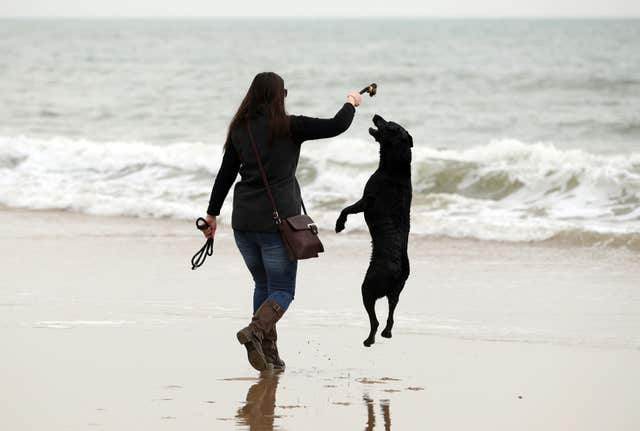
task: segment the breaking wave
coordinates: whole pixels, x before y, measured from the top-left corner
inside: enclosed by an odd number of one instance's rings
[[[548,143],[527,144],[516,140],[497,140],[485,145],[462,150],[447,150],[416,146],[413,157],[413,181],[412,232],[417,234],[505,241],[558,241],[563,243],[620,245],[640,249],[640,153],[609,155],[593,154],[578,150],[561,150]],[[69,210],[91,214],[151,217],[194,218],[205,211],[213,179],[221,161],[221,146],[187,142],[161,146],[138,142],[98,142],[57,138],[0,137],[0,204],[17,208]],[[303,195],[314,217],[324,228],[331,229],[339,209],[360,197],[366,181],[377,165],[377,146],[370,140],[336,139],[329,142],[304,143],[298,175],[303,186]],[[348,223],[348,230],[365,229],[362,216],[353,216]],[[231,204],[227,201],[221,218],[228,222]]]

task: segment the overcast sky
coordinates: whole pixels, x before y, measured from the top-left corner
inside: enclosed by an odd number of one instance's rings
[[[258,16],[262,17],[285,16],[316,16],[345,17],[368,16],[478,16],[482,17],[493,16],[640,16],[640,0],[444,0],[315,0],[311,1],[295,0],[234,0],[48,0],[0,0],[0,16],[47,17],[65,16],[100,17],[199,17]]]

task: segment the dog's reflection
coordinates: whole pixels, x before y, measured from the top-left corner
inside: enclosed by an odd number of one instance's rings
[[[374,409],[374,402],[369,396],[365,394],[363,398],[367,408],[367,421],[365,431],[373,431],[375,427],[376,423],[376,419]],[[390,404],[389,400],[385,399],[380,401],[380,407],[382,411],[383,418],[385,431],[391,431]]]
[[[248,390],[245,403],[237,412],[236,418],[238,426],[248,427],[249,430],[259,430],[272,431],[274,428],[274,415],[276,396],[276,392],[279,379],[279,372],[267,371],[261,374],[259,381],[251,386]]]

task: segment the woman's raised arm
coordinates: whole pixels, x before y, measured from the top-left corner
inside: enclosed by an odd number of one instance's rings
[[[351,124],[355,113],[355,107],[359,105],[361,100],[361,95],[357,92],[347,95],[347,101],[332,119],[324,119],[302,116],[291,116],[291,131],[294,141],[301,143],[307,140],[321,139],[334,137],[346,131]]]

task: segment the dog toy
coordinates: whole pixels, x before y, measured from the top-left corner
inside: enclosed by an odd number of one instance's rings
[[[369,96],[372,97],[377,93],[377,84],[375,83],[373,83],[363,89],[359,92],[360,94],[369,93]]]

